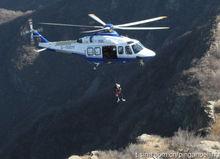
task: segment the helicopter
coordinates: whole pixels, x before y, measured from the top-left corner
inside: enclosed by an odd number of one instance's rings
[[[41,25],[54,26],[70,27],[91,28],[92,30],[85,31],[81,32],[85,35],[76,40],[60,41],[50,42],[43,36],[39,32],[39,31],[34,29],[32,19],[29,19],[29,30],[22,34],[31,34],[31,42],[34,42],[35,37],[38,39],[38,43],[37,47],[41,49],[36,50],[36,52],[41,52],[47,50],[63,53],[79,55],[85,58],[96,65],[94,69],[100,65],[98,64],[104,63],[121,62],[125,63],[131,61],[135,61],[148,59],[154,57],[156,53],[142,45],[140,41],[119,34],[116,30],[160,30],[169,29],[169,27],[132,27],[134,26],[148,23],[161,20],[167,18],[167,16],[162,16],[154,18],[133,22],[124,24],[116,25],[106,23],[94,14],[88,14],[89,18],[90,17],[101,25],[94,26],[86,25],[63,24],[59,23],[48,23],[42,22]]]

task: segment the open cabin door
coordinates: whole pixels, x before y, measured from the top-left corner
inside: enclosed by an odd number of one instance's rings
[[[117,59],[117,50],[116,46],[104,46],[102,47],[103,57],[105,59]]]

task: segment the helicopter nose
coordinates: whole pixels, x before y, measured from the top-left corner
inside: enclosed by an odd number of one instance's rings
[[[149,49],[146,49],[145,54],[146,57],[152,57],[156,56],[156,53],[153,51]]]
[[[138,57],[144,58],[147,57],[153,57],[157,54],[155,52],[149,49],[145,49],[147,48],[143,49],[139,54],[138,52]]]

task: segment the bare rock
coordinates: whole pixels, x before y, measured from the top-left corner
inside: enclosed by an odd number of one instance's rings
[[[212,141],[204,140],[205,141],[201,141],[201,142],[197,147],[198,149],[203,151],[207,153],[209,153],[216,154],[220,152],[220,142],[216,141]]]
[[[80,157],[75,155],[68,158],[69,159],[83,159]]]

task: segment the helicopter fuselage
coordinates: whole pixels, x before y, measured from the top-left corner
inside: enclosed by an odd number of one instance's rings
[[[148,49],[141,44],[138,40],[129,38],[124,36],[120,36],[117,32],[113,32],[109,33],[101,33],[83,37],[77,40],[64,41],[50,42],[39,43],[39,47],[45,48],[52,51],[66,53],[71,54],[75,54],[80,55],[84,57],[89,61],[91,61],[97,63],[110,62],[119,61],[123,62],[132,61],[140,59],[148,59],[154,57],[156,54],[152,50]]]

